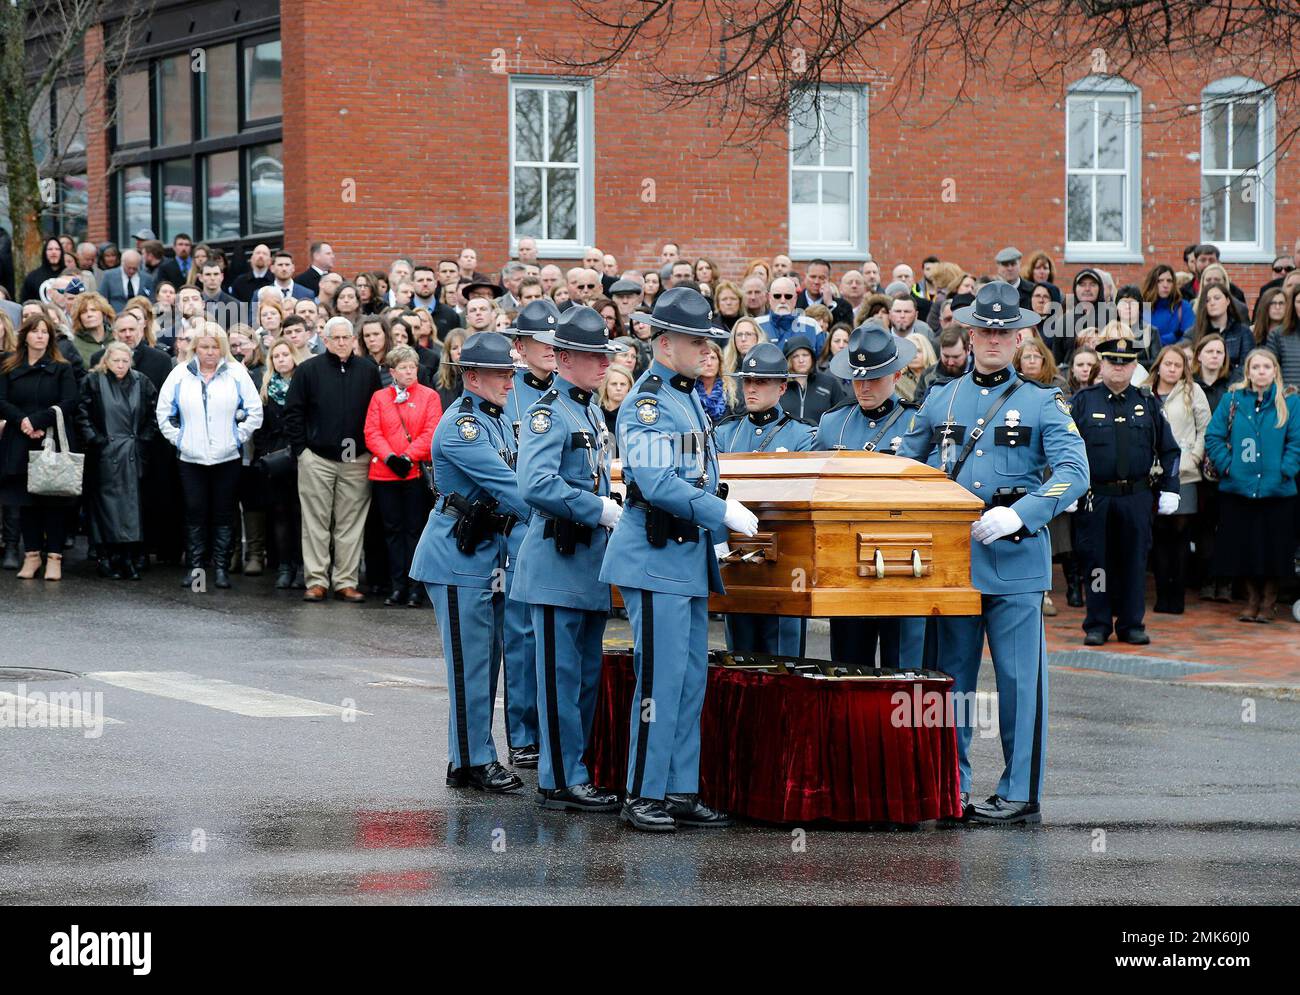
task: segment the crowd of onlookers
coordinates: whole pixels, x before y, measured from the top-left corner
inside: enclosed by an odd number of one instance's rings
[[[5,568],[56,581],[73,536],[84,530],[101,576],[134,579],[154,561],[188,566],[184,582],[195,591],[230,585],[230,573],[274,571],[276,588],[303,588],[307,600],[363,600],[366,586],[392,604],[420,605],[421,593],[405,574],[432,498],[426,467],[433,428],[462,388],[453,360],[473,332],[509,328],[523,303],[546,296],[563,309],[580,302],[600,312],[612,337],[630,346],[612,365],[598,396],[612,433],[618,407],[650,360],[650,326],[636,320],[666,288],[691,285],[713,300],[715,321],[731,333],[695,385],[714,422],[744,408],[731,374],[757,342],[775,342],[788,358],[792,381],[780,404],[812,423],[854,393],[827,370],[854,327],[872,319],[916,344],[916,355],[896,390],[919,404],[935,386],[965,374],[971,361],[967,333],[952,317],[989,280],[1009,282],[1043,321],[1027,333],[1014,361],[1021,375],[1072,394],[1098,380],[1098,341],[1128,337],[1141,352],[1132,383],[1158,394],[1181,451],[1181,513],[1158,520],[1152,557],[1159,611],[1181,611],[1187,585],[1218,601],[1232,598],[1232,576],[1215,572],[1214,543],[1221,530],[1219,493],[1294,502],[1294,479],[1242,495],[1243,452],[1258,450],[1276,475],[1294,474],[1285,399],[1300,385],[1300,275],[1289,255],[1274,260],[1272,278],[1249,303],[1211,245],[1189,245],[1180,266],[1155,265],[1140,283],[1119,286],[1105,270],[1086,267],[1066,278],[1046,252],[1001,251],[983,275],[934,256],[884,272],[873,259],[835,275],[825,260],[755,259],[731,271],[667,242],[654,266],[631,270],[594,247],[568,268],[539,260],[533,239],[520,239],[517,258],[485,273],[474,249],[428,263],[399,256],[384,270],[340,275],[329,243],[313,243],[304,260],[260,244],[243,260],[178,235],[169,248],[142,230],[131,249],[49,238],[39,266],[0,299],[0,490]],[[26,491],[27,456],[56,431],[54,408],[61,410],[75,449],[86,455],[82,498],[45,498]],[[1054,553],[1064,564],[1068,601],[1081,605],[1083,578],[1073,561],[1067,515],[1052,524]],[[1267,383],[1250,372],[1259,356],[1272,363]],[[1232,387],[1239,385],[1224,417],[1212,422]]]

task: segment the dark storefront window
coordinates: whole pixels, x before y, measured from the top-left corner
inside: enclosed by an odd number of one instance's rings
[[[262,33],[158,56],[120,76],[115,87],[113,230],[121,244],[131,244],[131,233],[149,227],[166,243],[182,232],[214,242],[229,242],[278,233],[283,229],[283,177],[281,131],[281,50],[278,35]]]

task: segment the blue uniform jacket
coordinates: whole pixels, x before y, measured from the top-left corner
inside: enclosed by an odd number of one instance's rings
[[[507,397],[504,407],[504,419],[510,423],[514,447],[517,452],[523,430],[522,425],[529,409],[545,393],[549,390],[555,378],[553,373],[545,380],[537,379],[527,367],[516,369],[513,389]],[[528,515],[511,533],[507,541],[508,550],[512,568],[519,557],[531,513],[531,506]]]
[[[652,547],[647,540],[645,511],[628,505],[610,537],[599,579],[609,584],[690,597],[706,597],[710,591],[724,592],[713,544],[727,539],[724,527],[725,501],[717,496],[718,464],[711,440],[711,424],[693,388],[695,382],[654,361],[640,378],[621,406],[617,420],[618,444],[623,457],[623,479],[628,486],[635,482],[647,503],[702,528],[698,541],[678,543],[671,540],[663,548]]]
[[[525,499],[535,512],[525,532],[510,593],[511,600],[586,610],[608,610],[610,602],[610,587],[598,580],[609,532],[598,524],[604,503],[599,498],[610,495],[610,451],[603,415],[592,394],[557,376],[552,387],[527,410],[521,430],[518,469],[519,487]],[[549,520],[565,519],[591,528],[590,545],[577,544],[572,556],[558,553],[554,539],[544,537]]]
[[[1085,447],[1060,390],[1021,379],[1011,367],[992,374],[969,373],[949,383],[933,387],[921,408],[909,417],[909,425],[897,454],[946,470],[956,462],[970,432],[983,429],[956,481],[991,508],[994,493],[1000,488],[1024,487],[1027,493],[1012,504],[1031,535],[1017,542],[1007,537],[987,545],[971,542],[972,584],[984,594],[997,595],[1046,591],[1051,585],[1050,542],[1045,525],[1086,492],[1090,475]],[[1014,391],[988,425],[983,424],[988,409],[1006,389]],[[1051,479],[1044,481],[1044,471],[1051,469]]]
[[[713,429],[718,452],[804,452],[812,449],[815,428],[809,423],[793,416],[778,406],[763,412],[738,414],[723,420]]]
[[[912,412],[918,407],[893,396],[879,407],[870,411],[864,411],[855,397],[824,413],[819,423],[813,448],[820,451],[848,449],[895,453],[908,427]]]
[[[527,518],[530,509],[521,497],[512,463],[514,459],[514,436],[499,407],[466,390],[444,414],[435,431],[431,447],[435,476],[440,495],[456,493],[472,502],[484,498],[496,498],[498,514],[513,514],[522,521]],[[480,543],[472,555],[463,554],[457,548],[454,534],[457,518],[441,510],[443,502],[440,498],[431,512],[413,557],[410,575],[413,580],[428,583],[488,589],[497,580],[494,571],[507,567],[507,538],[496,534]]]
[[[1295,478],[1300,469],[1300,398],[1292,396],[1284,398],[1288,414],[1285,424],[1278,428],[1275,404],[1275,386],[1270,386],[1258,408],[1255,391],[1249,389],[1229,391],[1216,409],[1206,433],[1206,451],[1220,472],[1220,490],[1250,498],[1288,497],[1297,493]],[[1234,405],[1236,410],[1232,417],[1231,439],[1228,434],[1228,421]]]

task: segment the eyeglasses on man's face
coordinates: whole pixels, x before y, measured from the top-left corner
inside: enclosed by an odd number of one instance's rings
[[[797,296],[793,293],[774,293],[770,294],[774,299],[781,300],[793,300]]]
[[[1284,274],[1293,271],[1296,267],[1293,265],[1276,265],[1272,267],[1272,271],[1277,274]]]

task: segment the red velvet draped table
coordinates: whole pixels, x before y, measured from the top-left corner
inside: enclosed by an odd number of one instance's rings
[[[705,802],[755,820],[786,824],[824,820],[845,823],[913,824],[961,814],[956,729],[952,723],[898,722],[900,690],[913,702],[935,691],[946,697],[952,688],[951,678],[933,673],[855,679],[815,678],[796,674],[710,665],[701,725],[700,795]],[[588,759],[595,784],[618,788],[625,784],[630,720],[635,683],[631,651],[606,653]]]

